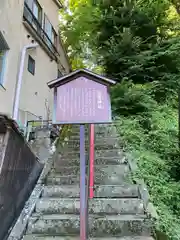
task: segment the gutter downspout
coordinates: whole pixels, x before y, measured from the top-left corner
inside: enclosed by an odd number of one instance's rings
[[[22,81],[24,66],[25,59],[26,53],[27,50],[30,49],[35,48],[39,46],[36,42],[35,44],[30,44],[23,47],[21,57],[19,70],[17,83],[15,97],[14,101],[13,118],[16,122],[18,118],[19,101],[20,99],[20,93],[21,89]]]

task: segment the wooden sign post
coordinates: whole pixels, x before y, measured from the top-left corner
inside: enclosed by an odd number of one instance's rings
[[[49,87],[54,89],[54,101],[53,124],[80,124],[80,239],[83,240],[87,239],[86,226],[86,209],[86,173],[85,150],[85,129],[84,124],[91,124],[90,131],[90,198],[93,198],[94,192],[93,190],[94,186],[94,123],[112,123],[111,108],[109,89],[110,85],[115,84],[115,81],[102,76],[96,74],[87,70],[82,69],[71,73],[58,79],[52,81],[48,83]]]

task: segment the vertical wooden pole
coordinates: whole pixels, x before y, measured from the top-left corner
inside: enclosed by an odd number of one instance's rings
[[[85,153],[85,127],[84,125],[80,125],[80,239],[82,240],[86,240],[86,170]]]
[[[90,199],[93,199],[94,195],[94,124],[91,124],[90,127],[90,187],[89,185],[90,190],[89,195]]]

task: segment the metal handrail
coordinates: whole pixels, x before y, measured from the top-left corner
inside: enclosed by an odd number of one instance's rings
[[[57,49],[47,34],[42,27],[42,25],[34,15],[33,13],[26,2],[24,4],[24,10],[23,17],[32,27],[36,32],[37,34],[42,40],[46,45],[50,51],[54,54],[56,54],[60,55]],[[48,44],[47,42],[48,40]],[[49,45],[50,43],[50,47]]]

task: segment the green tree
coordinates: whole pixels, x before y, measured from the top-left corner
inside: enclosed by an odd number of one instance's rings
[[[73,0],[69,0],[69,9],[65,13],[61,13],[62,20],[61,24],[62,32],[68,51],[74,69],[83,67],[87,67],[98,72],[103,72],[116,79],[119,83],[112,90],[112,97],[113,111],[115,116],[120,116],[120,125],[119,129],[123,146],[127,151],[131,151],[138,163],[140,170],[139,174],[145,181],[149,187],[152,200],[157,208],[160,218],[156,225],[156,229],[160,230],[167,233],[169,239],[176,240],[180,240],[180,210],[179,206],[180,198],[180,174],[179,151],[177,143],[177,90],[179,86],[180,72],[180,27],[180,5],[178,0]]]
[[[75,69],[81,67],[89,67],[93,69],[95,65],[96,61],[94,52],[96,48],[95,45],[96,27],[95,20],[98,19],[99,15],[98,9],[92,4],[91,0],[69,0],[68,8],[64,12],[64,9],[60,12],[61,22],[60,26],[65,45],[68,50],[68,53],[74,70]]]

